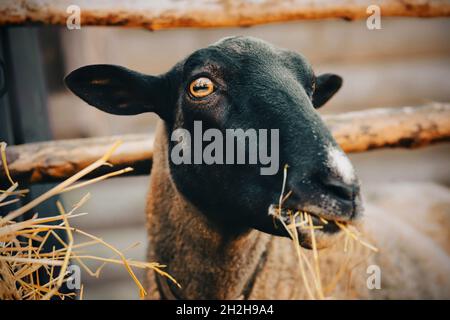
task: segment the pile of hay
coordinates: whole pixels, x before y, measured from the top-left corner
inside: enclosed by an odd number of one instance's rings
[[[0,217],[0,299],[14,299],[47,300],[55,296],[61,299],[83,297],[83,287],[77,292],[63,293],[61,289],[64,283],[68,281],[71,275],[67,271],[70,263],[76,263],[91,276],[98,277],[105,264],[119,264],[125,268],[138,288],[141,298],[146,295],[146,291],[134,273],[133,268],[151,269],[168,278],[179,286],[175,279],[161,269],[166,266],[151,262],[143,262],[127,259],[123,253],[98,237],[73,227],[68,221],[86,214],[78,212],[80,208],[89,198],[89,194],[85,195],[74,207],[67,211],[60,202],[56,202],[60,212],[51,217],[40,218],[38,212],[29,219],[23,219],[24,215],[41,203],[59,194],[103,180],[107,178],[129,172],[132,168],[122,169],[94,179],[78,182],[82,178],[99,167],[109,164],[108,159],[120,144],[119,140],[108,151],[104,156],[79,172],[40,196],[17,209],[10,211],[4,217]],[[10,184],[9,188],[5,190],[0,190],[0,207],[5,208],[19,201],[21,196],[27,193],[27,190],[20,190],[18,183],[11,178],[6,161],[6,143],[0,142],[0,148],[3,167]],[[89,254],[87,250],[94,245],[101,245],[110,249],[113,254],[111,257],[100,257]],[[50,237],[56,238],[62,246],[59,250],[54,248],[51,252],[46,252],[42,249]],[[84,242],[75,243],[73,236],[76,232],[88,239]],[[49,279],[47,283],[40,283],[39,273],[46,272]],[[68,241],[64,241],[57,233],[56,230],[66,230]],[[16,221],[20,216],[22,221]]]

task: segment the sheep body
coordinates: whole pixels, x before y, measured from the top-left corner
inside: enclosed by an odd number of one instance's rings
[[[236,237],[230,237],[214,225],[178,192],[170,176],[167,155],[167,137],[164,125],[160,124],[157,130],[149,195],[147,205],[149,244],[149,260],[168,264],[170,273],[183,285],[181,290],[176,289],[178,298],[201,299],[303,299],[308,297],[300,275],[298,263],[291,240],[268,235],[255,230],[250,230]],[[402,215],[392,216],[380,208],[368,206],[364,226],[365,232],[380,249],[380,254],[374,254],[362,246],[355,244],[355,249],[350,255],[343,250],[343,240],[338,245],[319,251],[321,272],[325,295],[330,298],[349,299],[382,299],[450,298],[450,258],[440,242],[430,236],[429,230],[439,230],[440,235],[449,231],[438,229],[443,217],[425,213],[420,219],[431,218],[421,225],[412,225]],[[381,271],[381,289],[369,290],[366,283],[369,275],[366,268],[370,265],[378,265]],[[157,299],[162,297],[151,271],[147,276],[149,298]],[[304,250],[311,262],[311,251]]]

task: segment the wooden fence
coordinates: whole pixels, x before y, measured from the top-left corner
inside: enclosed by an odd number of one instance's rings
[[[360,152],[374,149],[399,147],[408,148],[419,147],[438,142],[450,141],[450,104],[440,104],[436,103],[417,107],[406,107],[395,109],[374,109],[363,111],[323,116],[325,121],[343,150],[347,152]],[[148,174],[151,166],[152,152],[152,140],[150,136],[144,135],[125,135],[109,137],[66,140],[35,143],[8,147],[7,152],[7,159],[10,171],[14,179],[24,182],[44,182],[62,180],[72,175],[102,156],[107,149],[114,141],[122,140],[123,144],[112,157],[109,162],[115,166],[114,170],[130,166],[134,168],[133,174]],[[95,175],[105,174],[113,168],[105,167],[101,170],[96,171]],[[0,164],[0,179],[5,178],[5,173]]]

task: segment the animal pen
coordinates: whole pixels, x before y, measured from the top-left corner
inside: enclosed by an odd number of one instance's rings
[[[132,166],[133,170],[113,179],[118,181],[134,175],[147,175],[151,172],[153,152],[153,136],[147,133],[117,134],[99,137],[87,133],[78,134],[78,138],[53,140],[53,130],[59,130],[71,121],[70,116],[63,119],[66,123],[52,124],[48,104],[49,91],[63,90],[57,80],[49,79],[48,73],[56,74],[61,80],[67,71],[60,56],[72,56],[77,44],[63,43],[52,26],[65,27],[72,12],[67,10],[72,4],[81,8],[81,29],[90,26],[103,26],[107,29],[123,28],[122,34],[136,28],[150,30],[156,36],[164,37],[166,30],[192,28],[205,29],[209,32],[216,32],[216,28],[232,28],[241,27],[246,32],[254,26],[274,23],[290,25],[299,21],[316,20],[325,21],[346,20],[347,25],[359,20],[362,24],[372,13],[366,9],[375,4],[380,9],[382,22],[397,18],[420,20],[442,19],[450,16],[450,0],[404,0],[376,1],[364,0],[308,1],[304,0],[284,1],[275,0],[263,1],[196,0],[191,2],[170,0],[149,2],[145,1],[101,1],[63,0],[21,1],[5,0],[0,2],[0,81],[0,141],[7,142],[5,157],[11,179],[31,191],[17,203],[10,206],[17,208],[81,171],[102,157],[117,140],[123,143],[107,160],[113,166],[102,166],[87,174],[83,179],[94,179]],[[420,104],[383,106],[367,101],[368,108],[363,104],[341,113],[334,113],[332,106],[322,116],[337,142],[346,153],[358,153],[367,152],[366,159],[372,150],[397,148],[411,149],[450,142],[450,106],[448,93],[448,44],[436,44],[440,38],[433,45],[446,54],[442,70],[439,66],[429,69],[437,72],[438,81],[447,81],[442,86],[447,88],[447,93],[420,91],[427,95]],[[50,217],[59,210],[51,200],[36,207],[36,211]],[[9,187],[8,173],[5,169],[4,162],[0,161],[0,189],[5,190]],[[396,47],[393,40],[381,55],[389,58],[391,47],[400,56],[408,55]],[[447,146],[443,151],[444,162],[442,176],[444,183],[448,182]],[[12,209],[8,206],[0,207],[0,213],[3,217]],[[54,246],[61,247],[56,239],[46,245],[48,250]],[[333,52],[331,61],[339,61],[340,52]],[[61,230],[57,233],[67,241],[67,234]],[[29,219],[35,213],[31,211],[21,219]],[[417,52],[427,51],[416,44]],[[81,30],[64,30],[75,34]],[[402,65],[408,62],[393,59]],[[122,188],[117,181],[115,187]],[[443,26],[450,26],[445,20]],[[442,101],[428,101],[434,98]],[[66,44],[66,52],[61,48]],[[114,49],[121,51],[120,45]],[[434,78],[431,73],[427,79]],[[212,38],[212,33],[205,36]]]

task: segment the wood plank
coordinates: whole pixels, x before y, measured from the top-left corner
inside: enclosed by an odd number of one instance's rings
[[[383,108],[351,112],[335,115],[325,115],[324,119],[336,140],[345,152],[349,153],[354,152],[361,152],[375,149],[386,148],[413,148],[425,146],[434,143],[446,141],[450,141],[450,104],[433,103],[425,106],[405,107],[392,109],[388,108]]]
[[[111,0],[107,1],[72,0],[42,0],[38,1],[28,0],[21,1],[11,0],[3,0],[0,5],[0,25],[25,24],[32,23],[66,25],[66,20],[69,15],[66,11],[70,5],[78,5],[81,9],[81,25],[107,25],[137,27],[142,27],[152,30],[156,30],[172,28],[193,27],[207,28],[216,27],[248,26],[260,24],[308,19],[341,18],[349,20],[367,18],[366,8],[375,4],[380,6],[383,17],[434,17],[450,15],[450,0],[323,0],[319,1],[299,0],[284,1],[278,0],[264,0],[258,1],[240,0],[236,1],[224,0],[214,0],[179,1],[173,0],[149,1],[144,0],[128,1]]]
[[[375,109],[334,115],[327,115],[323,117],[337,141],[346,152],[360,152],[374,149],[399,147],[404,148],[411,148],[425,146],[436,142],[450,141],[450,103],[435,103],[427,105],[412,107]],[[15,179],[22,181],[37,182],[59,180],[67,178],[102,156],[115,140],[121,139],[124,143],[109,160],[116,167],[112,168],[107,167],[93,174],[97,175],[126,166],[131,166],[135,168],[134,174],[147,174],[150,170],[152,154],[152,139],[147,135],[125,135],[109,137],[53,141],[15,146],[10,147],[7,151],[7,156],[10,170]],[[0,178],[5,178],[2,168],[0,165]]]

